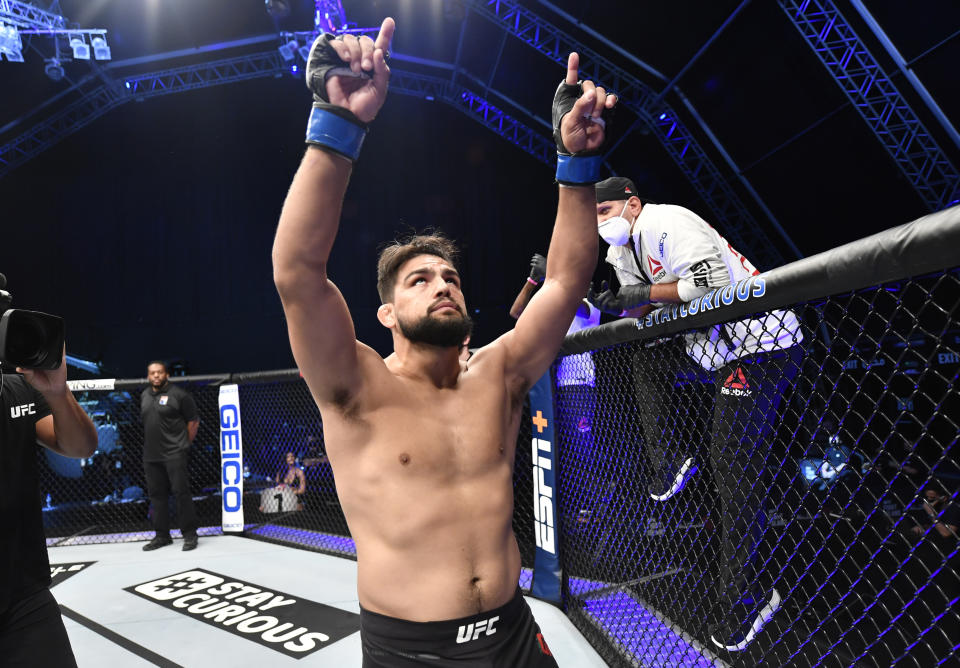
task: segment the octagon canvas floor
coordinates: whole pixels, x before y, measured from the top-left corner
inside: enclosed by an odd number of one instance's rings
[[[357,628],[356,565],[355,561],[235,536],[202,537],[197,551],[181,552],[181,541],[152,552],[142,552],[142,542],[116,543],[49,548],[54,578],[53,593],[63,610],[65,623],[80,668],[108,668],[114,666],[232,666],[361,666],[361,650]],[[561,668],[599,668],[606,665],[558,608],[528,597],[531,608]]]

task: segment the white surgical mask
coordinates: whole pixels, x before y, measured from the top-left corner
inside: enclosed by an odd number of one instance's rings
[[[626,201],[620,215],[608,219],[600,223],[598,227],[598,233],[606,242],[614,246],[625,246],[629,238],[632,223],[623,216],[626,210],[629,201]]]

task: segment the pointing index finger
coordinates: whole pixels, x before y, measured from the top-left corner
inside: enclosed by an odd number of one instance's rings
[[[384,19],[374,45],[374,49],[382,49],[384,53],[388,52],[391,43],[395,28],[395,22],[390,16]]]
[[[579,57],[576,52],[571,52],[568,57],[567,70],[565,81],[566,84],[573,85],[577,83],[578,79]]]

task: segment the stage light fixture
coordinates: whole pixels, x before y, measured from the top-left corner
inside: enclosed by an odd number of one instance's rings
[[[299,45],[296,40],[291,40],[279,47],[279,52],[283,59],[287,61],[291,61],[294,60],[297,54]]]
[[[268,14],[276,19],[284,18],[290,15],[291,11],[291,7],[288,0],[265,0],[265,8]]]
[[[90,48],[81,36],[75,36],[70,39],[70,43],[73,53],[73,58],[79,60],[90,60]]]
[[[91,38],[91,45],[92,43],[94,57],[98,60],[110,60],[112,57],[110,48],[102,35],[96,35]]]
[[[64,75],[64,69],[59,59],[55,58],[46,60],[45,71],[46,75],[53,81],[61,81]]]
[[[8,61],[13,62],[24,62],[22,54],[22,40],[16,27],[0,24],[0,55],[5,56]]]
[[[306,62],[309,57],[310,48],[307,44],[299,48],[298,51],[301,58]]]

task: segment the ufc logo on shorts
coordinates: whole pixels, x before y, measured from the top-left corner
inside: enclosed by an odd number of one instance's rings
[[[477,640],[482,632],[487,636],[495,634],[497,630],[493,627],[499,619],[499,615],[494,617],[474,623],[458,626],[457,643],[462,644],[473,640]]]
[[[11,418],[18,418],[23,416],[36,414],[35,405],[34,403],[27,404],[10,407]]]

